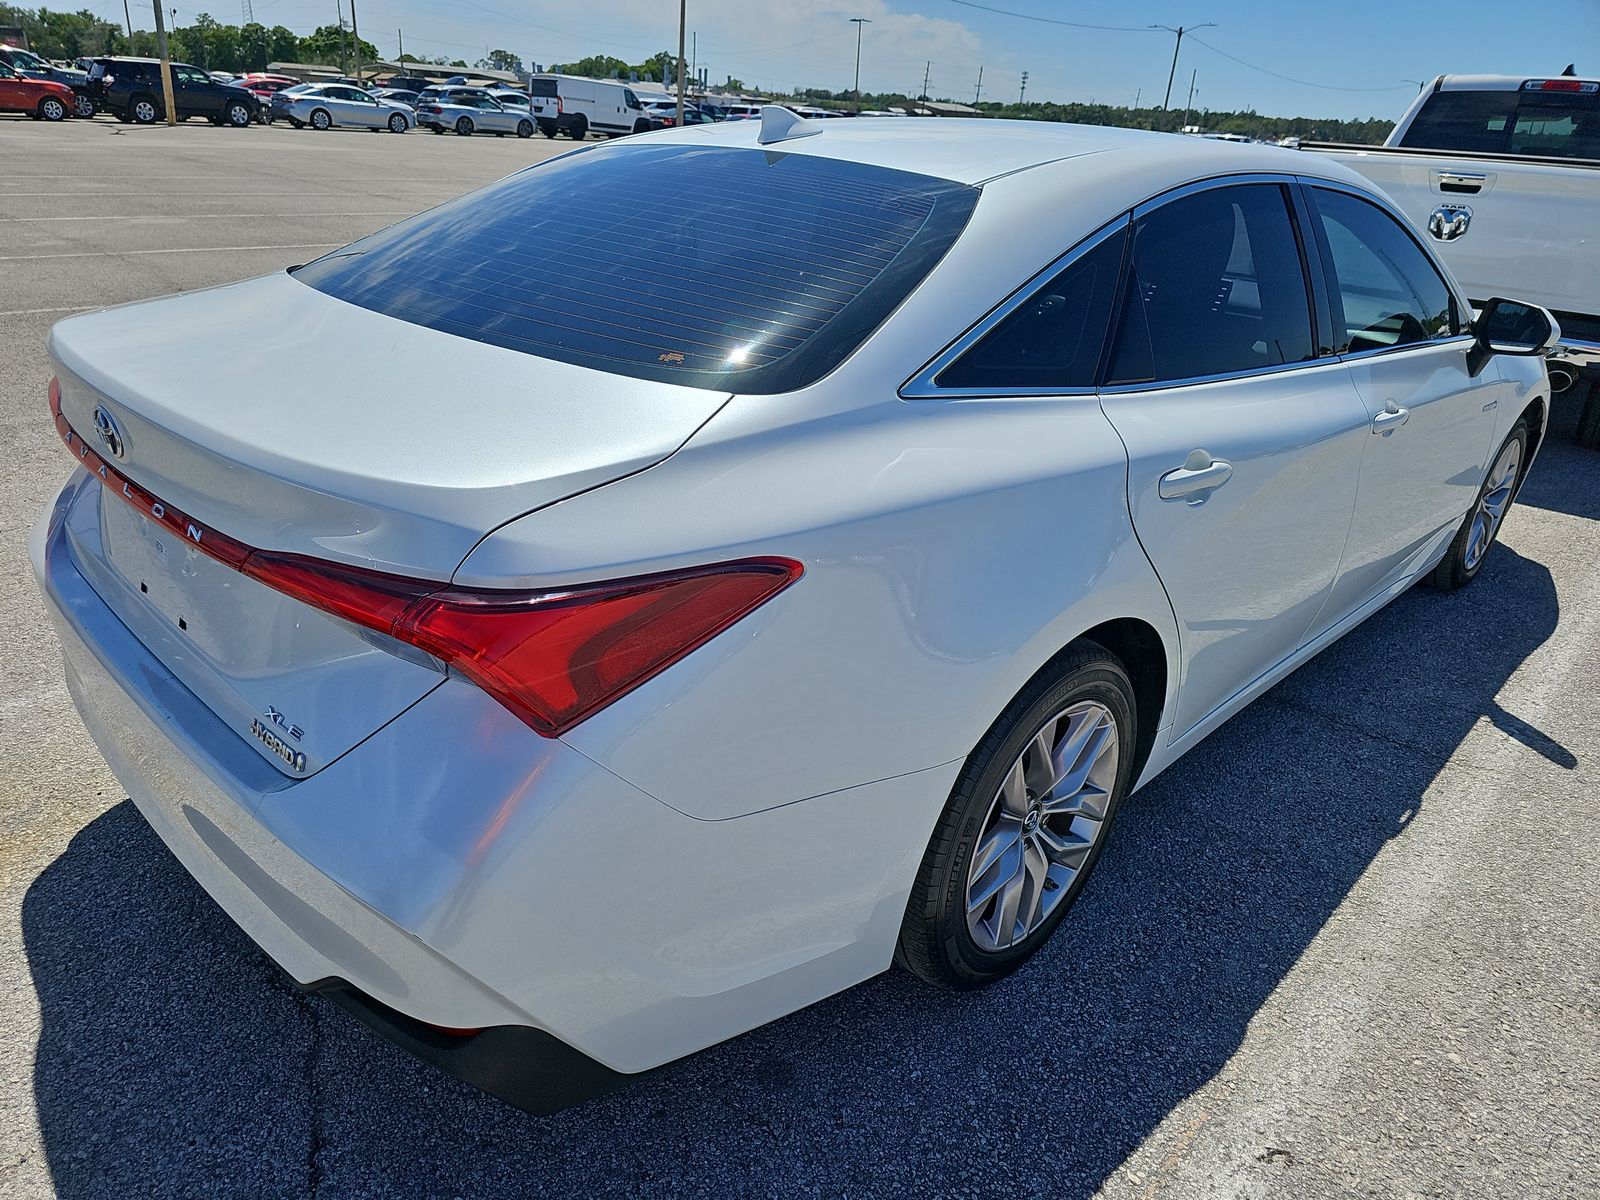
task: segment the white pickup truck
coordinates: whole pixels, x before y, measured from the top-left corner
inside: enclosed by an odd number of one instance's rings
[[[1600,81],[1568,75],[1547,78],[1470,75],[1442,76],[1422,91],[1381,147],[1306,142],[1301,149],[1335,156],[1379,186],[1428,235],[1476,304],[1499,296],[1533,301],[1553,311],[1562,328],[1562,344],[1548,362],[1553,390],[1584,393],[1577,434],[1581,443],[1600,448]]]

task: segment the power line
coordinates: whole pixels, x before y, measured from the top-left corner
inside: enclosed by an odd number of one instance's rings
[[[968,0],[949,0],[950,3],[999,15],[1059,26],[1084,29],[1125,32],[1150,32],[1150,28],[1083,23],[1046,17],[1004,9]]]
[[[1190,34],[1190,40],[1223,57],[1248,68],[1290,83],[1325,90],[1352,93],[1374,93],[1405,89],[1400,85],[1393,85],[1385,87],[1350,87],[1323,84],[1291,77],[1246,61],[1219,49]]]

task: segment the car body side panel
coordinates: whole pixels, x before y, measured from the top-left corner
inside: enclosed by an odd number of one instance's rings
[[[662,801],[700,818],[726,818],[965,758],[1012,697],[1048,659],[1085,630],[1107,619],[1135,616],[1152,625],[1175,653],[1171,610],[1128,524],[1121,444],[1092,396],[1049,400],[920,402],[889,401],[865,411],[772,429],[758,419],[768,397],[744,398],[749,426],[732,410],[676,455],[652,470],[512,523],[485,540],[463,565],[456,581],[479,585],[516,578],[551,585],[758,555],[783,555],[805,563],[806,576],[756,613],[565,735],[568,743]]]

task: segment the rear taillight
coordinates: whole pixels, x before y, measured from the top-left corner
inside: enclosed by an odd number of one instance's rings
[[[389,574],[298,555],[256,549],[207,527],[172,508],[113,468],[74,431],[61,412],[59,381],[52,378],[48,392],[57,429],[73,455],[113,493],[182,539],[189,547],[310,606],[420,648],[461,672],[541,735],[558,736],[642,684],[740,620],[802,576],[802,564],[783,558],[753,558],[563,589],[518,592],[453,588],[444,583]]]
[[[556,737],[662,671],[733,624],[793,582],[803,572],[799,563],[781,559],[752,559],[553,591],[509,592],[452,588],[299,556],[256,551],[243,564],[244,573],[311,606],[394,637],[434,655],[476,683],[537,732]]]

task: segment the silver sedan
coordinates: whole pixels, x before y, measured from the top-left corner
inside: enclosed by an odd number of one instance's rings
[[[450,128],[463,137],[478,132],[493,133],[499,137],[512,132],[522,138],[531,137],[536,127],[531,112],[526,106],[516,108],[505,106],[488,95],[458,94],[419,98],[416,113],[416,122],[441,134]]]
[[[395,133],[405,133],[417,123],[410,107],[398,102],[378,98],[365,91],[349,85],[323,84],[286,89],[273,95],[271,110],[273,119],[286,119],[297,127],[309,126],[320,131],[339,126],[377,130],[386,128]]]

